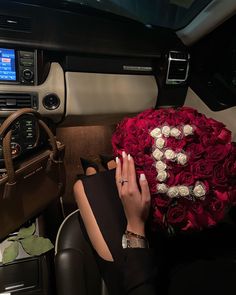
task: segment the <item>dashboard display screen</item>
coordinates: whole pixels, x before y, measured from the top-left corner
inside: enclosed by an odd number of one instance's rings
[[[16,60],[15,51],[14,49],[10,49],[0,48],[0,82],[3,81],[16,81]]]

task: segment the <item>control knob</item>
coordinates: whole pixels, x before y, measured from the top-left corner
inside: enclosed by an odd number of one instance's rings
[[[23,72],[23,78],[27,81],[33,80],[32,79],[34,75],[33,71],[29,69],[24,69]]]

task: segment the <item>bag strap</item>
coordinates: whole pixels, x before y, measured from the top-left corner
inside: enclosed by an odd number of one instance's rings
[[[5,120],[0,128],[0,136],[2,137],[3,145],[3,154],[8,177],[8,183],[12,183],[11,184],[15,183],[15,174],[12,157],[11,152],[11,141],[12,131],[10,128],[15,122],[20,117],[25,114],[33,114],[38,120],[39,125],[44,129],[47,134],[48,135],[50,144],[52,149],[51,160],[57,162],[59,153],[58,150],[56,139],[51,131],[47,125],[41,120],[41,116],[39,113],[32,109],[28,108],[24,108],[24,109],[19,110],[12,114]]]
[[[25,108],[18,110],[10,115],[10,116],[5,119],[0,128],[0,136],[3,138],[9,130],[9,129],[14,122],[20,117],[25,114],[32,114],[34,115],[38,118],[42,117],[41,116],[38,112],[33,109],[29,108]]]

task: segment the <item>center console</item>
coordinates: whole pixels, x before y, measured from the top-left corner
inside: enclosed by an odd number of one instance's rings
[[[28,85],[37,85],[37,50],[26,51],[7,48],[0,48],[0,83],[8,83]]]
[[[11,47],[11,45],[0,44],[0,117],[6,117],[12,113],[12,112],[22,108],[32,108],[38,111],[43,116],[48,118],[57,123],[61,121],[65,112],[65,83],[64,72],[59,62],[51,62],[52,58],[51,53],[45,50],[30,48]]]

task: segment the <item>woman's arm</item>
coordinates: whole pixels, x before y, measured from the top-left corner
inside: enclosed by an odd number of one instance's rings
[[[137,185],[135,169],[133,158],[129,155],[127,156],[125,152],[122,153],[123,159],[123,164],[121,165],[120,159],[116,158],[117,165],[116,172],[116,181],[118,192],[122,202],[127,220],[127,230],[135,233],[142,236],[145,236],[145,223],[147,219],[149,213],[150,205],[150,194],[148,184],[145,175],[141,174],[139,182],[141,189],[141,193]]]
[[[124,283],[126,294],[139,295],[139,294],[152,295],[156,294],[155,283],[157,273],[156,268],[151,250],[147,248],[148,244],[143,242],[145,238],[145,223],[148,217],[150,208],[150,194],[148,184],[145,175],[141,174],[139,181],[140,191],[137,183],[134,162],[132,157],[123,152],[123,162],[122,166],[120,160],[116,158],[117,165],[116,172],[116,181],[117,187],[124,209],[127,220],[127,226],[126,230],[132,234],[127,234],[127,238],[134,239],[129,248],[124,249],[126,258],[124,264]]]

